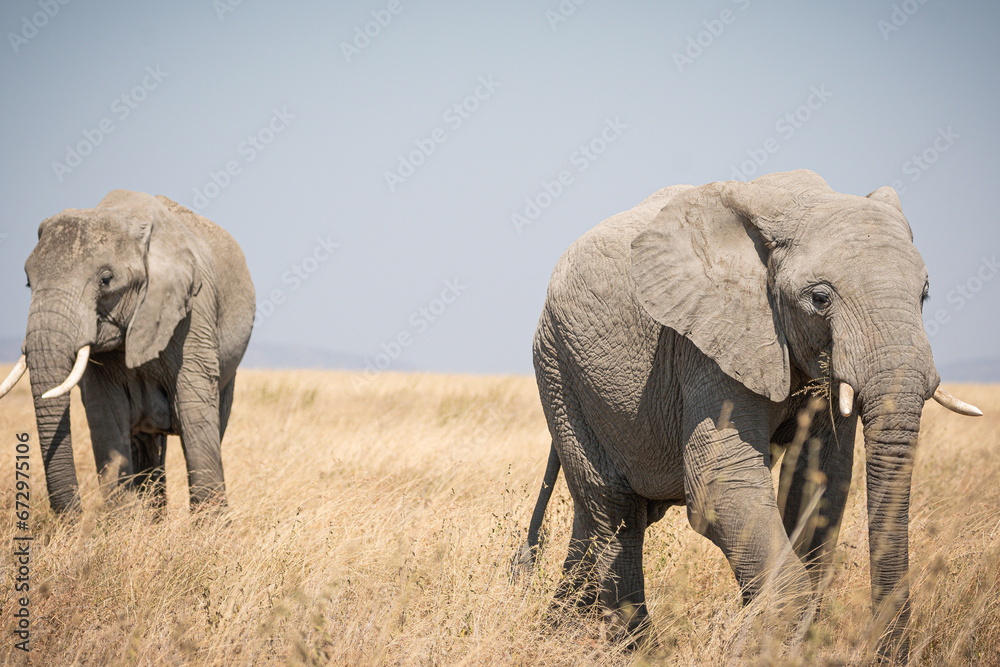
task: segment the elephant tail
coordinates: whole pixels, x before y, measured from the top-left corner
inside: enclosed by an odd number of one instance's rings
[[[549,456],[545,473],[529,526],[527,541],[520,550],[515,562],[515,569],[524,572],[533,567],[539,549],[540,537],[540,530],[546,509],[560,470],[560,461],[554,443],[550,447]]]

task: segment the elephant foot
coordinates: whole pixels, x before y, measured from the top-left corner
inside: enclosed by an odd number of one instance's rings
[[[623,600],[615,609],[608,609],[604,613],[607,624],[607,638],[609,642],[623,645],[627,651],[646,651],[655,647],[655,641],[652,637],[651,628],[647,609],[645,604],[634,604]]]
[[[191,498],[190,511],[194,524],[198,526],[210,526],[226,527],[231,524],[231,519],[225,516],[228,505],[227,499],[224,493],[217,493],[201,499]]]
[[[564,611],[572,611],[582,614],[599,611],[599,586],[591,580],[583,576],[566,575],[558,586],[552,606]]]
[[[878,642],[874,658],[875,664],[882,665],[906,665],[909,661],[909,638],[904,636],[884,636]]]
[[[79,517],[82,513],[82,504],[80,496],[79,489],[74,487],[70,493],[64,494],[54,495],[50,492],[49,496],[50,500],[50,507],[57,516],[70,518],[71,519]]]
[[[525,543],[515,554],[511,561],[509,571],[511,583],[516,583],[525,579],[534,571],[535,561],[533,550]]]

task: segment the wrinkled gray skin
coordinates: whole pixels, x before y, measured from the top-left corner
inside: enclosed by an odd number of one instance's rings
[[[30,376],[50,504],[58,512],[79,507],[78,486],[71,445],[69,395],[45,399],[41,395],[66,380],[80,347],[92,345],[91,359],[80,384],[102,487],[108,493],[122,483],[149,491],[158,505],[165,504],[164,458],[166,434],[180,435],[186,460],[192,507],[226,503],[220,444],[232,406],[236,368],[246,348],[252,328],[255,305],[254,289],[242,252],[228,232],[165,197],[115,189],[93,209],[68,209],[40,223],[38,244],[24,264],[32,294],[24,348]]]
[[[572,539],[565,565],[567,575],[578,564],[593,568],[590,593],[580,576],[565,578],[558,595],[583,592],[583,600],[613,608],[631,637],[641,633],[646,619],[642,565],[643,532],[672,505],[686,504],[690,525],[722,549],[748,602],[768,584],[805,610],[834,548],[851,479],[854,435],[859,414],[865,436],[873,608],[885,632],[881,653],[906,656],[908,603],[908,511],[911,470],[922,407],[940,383],[920,316],[929,278],[894,190],[885,186],[865,197],[836,193],[814,172],[802,170],[763,176],[750,183],[732,182],[663,188],[631,210],[607,219],[572,245],[555,267],[534,341],[534,363],[542,403],[553,441],[548,470],[529,534],[528,554],[535,548],[544,507],[561,463],[574,504]],[[838,410],[820,410],[809,433],[821,441],[817,464],[827,483],[817,529],[802,531],[795,545],[789,540],[808,501],[807,454],[799,456],[782,515],[772,483],[770,443],[781,449],[794,439],[797,415],[809,398],[797,393],[810,379],[823,377],[819,358],[828,351],[834,389],[843,381],[856,390],[855,412],[844,418]],[[728,423],[719,423],[727,401],[733,405]]]

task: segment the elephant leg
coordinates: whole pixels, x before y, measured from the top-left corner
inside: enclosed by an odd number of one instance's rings
[[[817,590],[822,589],[822,580],[829,570],[837,540],[852,477],[857,416],[844,417],[826,407],[812,412],[803,404],[794,417],[779,427],[775,434],[775,443],[786,446],[779,487],[779,508],[783,508],[783,521],[787,535],[793,539],[796,552],[805,563]],[[808,427],[798,425],[798,415],[803,409],[811,416]]]
[[[226,502],[225,489],[221,452],[219,396],[217,378],[207,377],[197,371],[185,372],[183,368],[178,381],[176,396],[176,409],[181,440],[187,468],[191,510],[225,506]]]
[[[695,530],[707,537],[723,551],[733,570],[746,603],[767,591],[769,607],[775,594],[778,609],[805,610],[811,589],[810,580],[805,568],[792,549],[779,512],[770,472],[768,400],[751,392],[715,368],[704,369],[684,383],[684,421],[686,436],[684,459],[684,479],[689,521]],[[731,402],[732,410],[727,422],[719,423],[725,401]]]
[[[579,607],[591,607],[596,602],[611,612],[614,637],[633,641],[645,630],[648,614],[645,602],[642,568],[642,544],[647,521],[646,510],[648,502],[633,492],[624,477],[616,468],[583,417],[583,411],[572,391],[560,383],[553,383],[549,401],[543,399],[557,451],[574,504],[573,532],[564,568],[564,577],[557,592],[557,605],[571,600]]]
[[[556,594],[557,603],[572,602],[578,608],[591,608],[596,604],[611,612],[612,635],[618,639],[636,640],[644,631],[649,614],[645,602],[642,556],[644,534],[647,523],[646,510],[647,502],[631,492],[614,490],[607,487],[598,489],[593,482],[580,484],[575,480],[569,483],[574,502],[573,531],[564,568],[564,575]]]
[[[222,506],[226,505],[224,476],[222,462],[217,395],[189,397],[181,398],[186,392],[179,392],[177,409],[180,426],[181,440],[187,468],[191,510],[217,505]]]
[[[607,553],[603,556],[609,560],[608,572],[603,581],[600,593],[601,605],[613,611],[613,631],[615,635],[625,637],[633,643],[644,633],[648,622],[648,611],[645,599],[642,559],[644,535],[647,524],[646,508],[648,502],[631,493],[626,510],[614,513],[620,519],[612,538],[608,542]]]
[[[122,384],[111,378],[113,367],[91,364],[90,370],[81,381],[80,388],[91,435],[91,441],[102,492],[107,500],[120,485],[129,485],[135,471],[129,434],[131,413],[129,398]]]
[[[589,521],[581,506],[574,501],[574,515],[572,531],[568,552],[563,567],[563,575],[556,592],[556,599],[561,607],[568,602],[581,609],[592,607],[598,602],[597,567],[594,551],[591,547]]]
[[[140,432],[133,435],[131,439],[131,448],[134,466],[137,472],[134,478],[135,487],[142,493],[148,496],[158,515],[166,508],[165,456],[166,452],[166,436],[162,434],[153,434]]]

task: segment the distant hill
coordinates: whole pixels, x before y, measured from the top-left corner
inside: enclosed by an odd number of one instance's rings
[[[321,369],[364,370],[366,358],[361,355],[320,348],[297,345],[288,345],[265,342],[257,342],[252,339],[241,365],[246,368],[301,369]],[[944,382],[994,383],[1000,384],[1000,358],[978,358],[939,365],[938,370]],[[0,363],[14,363],[21,354],[21,338],[0,338]],[[396,359],[389,370],[398,371],[414,370],[412,366]]]
[[[364,368],[366,358],[360,355],[307,346],[277,344],[265,342],[257,342],[252,340],[240,366],[248,368],[299,369],[306,368],[327,369],[360,370]],[[18,338],[0,338],[0,363],[14,363],[20,357],[22,340]],[[397,360],[392,363],[391,370],[412,370],[411,366]]]
[[[297,345],[289,345],[255,341],[252,338],[241,365],[246,368],[299,369],[326,369],[359,370],[364,368],[365,358],[360,355],[313,347]],[[408,370],[398,362],[393,364],[393,370]]]

